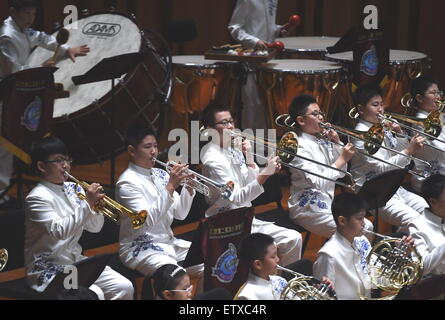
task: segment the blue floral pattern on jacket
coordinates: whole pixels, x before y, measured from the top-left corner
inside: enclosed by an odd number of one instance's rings
[[[164,187],[168,184],[169,178],[169,174],[164,170],[157,168],[153,168],[152,171],[152,175],[159,179]]]
[[[316,204],[320,209],[328,209],[328,206],[326,202],[320,200],[320,198],[321,192],[314,190],[310,188],[305,188],[303,192],[298,200],[298,204],[300,207],[304,207],[308,205],[312,205]]]
[[[39,287],[50,281],[58,274],[64,272],[64,266],[62,265],[55,264],[48,260],[49,255],[39,255],[37,259],[31,272],[34,273],[40,273],[37,280],[37,284]]]
[[[371,246],[369,242],[366,238],[362,237],[356,237],[358,238],[354,238],[354,246],[357,250],[359,255],[360,255],[360,264],[363,272],[366,274],[368,273],[366,259],[370,252],[371,248]]]
[[[134,248],[132,254],[135,259],[140,253],[141,252],[149,249],[161,252],[164,252],[164,249],[159,246],[155,245],[152,239],[149,235],[145,234],[136,238],[132,243],[130,248]]]

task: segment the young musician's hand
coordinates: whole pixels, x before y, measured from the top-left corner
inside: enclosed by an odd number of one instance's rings
[[[268,48],[267,43],[261,40],[259,40],[256,45],[255,48],[259,50],[268,50]]]
[[[271,176],[277,173],[281,170],[280,158],[277,156],[271,158],[270,159],[269,157],[267,165],[262,171],[260,174],[260,175],[265,176]]]
[[[105,196],[103,187],[101,185],[97,183],[92,183],[86,191],[86,200],[91,208],[93,208],[103,200]]]
[[[407,147],[406,146],[405,153],[408,155],[413,155],[417,153],[419,151],[423,149],[425,141],[425,139],[424,137],[419,135],[420,134],[416,134],[411,140]]]
[[[334,130],[328,130],[325,132],[325,136],[331,141],[335,143],[340,143],[340,139],[338,133]],[[329,123],[325,123],[329,126],[331,126],[331,124]]]
[[[79,56],[85,56],[90,52],[90,48],[86,45],[82,45],[82,46],[68,48],[67,52],[67,56],[74,62],[75,62],[75,58]]]
[[[331,280],[327,277],[323,277],[322,279],[322,283],[328,285],[330,289],[331,288],[333,290],[335,290],[333,281]]]
[[[245,156],[247,165],[252,168],[255,168],[254,155],[253,156],[251,149],[252,151],[251,142],[246,139],[242,142],[241,149],[242,147],[242,152]]]
[[[343,147],[341,154],[341,156],[344,160],[345,162],[349,162],[353,157],[355,154],[356,150],[353,144],[351,143],[347,143],[345,147]]]
[[[170,194],[171,195],[172,195],[174,191],[178,188],[185,179],[193,177],[193,174],[189,173],[188,166],[187,164],[175,164],[169,172],[170,176],[169,180],[166,187]]]
[[[44,67],[55,67],[56,62],[51,58],[47,60],[41,65]]]

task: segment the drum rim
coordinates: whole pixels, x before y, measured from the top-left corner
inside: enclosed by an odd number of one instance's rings
[[[284,47],[284,53],[304,53],[308,52],[319,53],[328,53],[327,48],[323,49],[300,48],[288,48]],[[322,39],[327,38],[338,39],[337,41],[341,39],[340,37],[322,36],[298,36],[294,37],[286,37],[282,38],[283,42],[287,41],[283,39],[288,38],[307,38],[305,39],[311,38],[315,39],[317,38]]]
[[[215,69],[222,68],[226,65],[232,64],[230,65],[232,65],[236,63],[235,61],[226,61],[220,60],[222,61],[216,61],[212,63],[206,64],[200,64],[202,63],[196,64],[190,62],[188,63],[178,63],[173,61],[174,57],[182,57],[179,55],[176,56],[172,56],[172,62],[173,65],[178,66],[189,68],[197,67],[211,69]],[[182,55],[185,57],[204,57],[204,55]]]
[[[281,73],[304,74],[326,74],[339,73],[343,72],[345,68],[342,64],[337,63],[328,67],[332,67],[332,69],[317,70],[311,69],[304,69],[294,70],[286,68],[280,69],[269,68],[265,65],[260,66],[256,67],[256,71],[260,71],[273,72]],[[305,59],[288,59],[286,60],[292,60],[290,61],[300,62],[305,61]],[[317,61],[324,62],[329,62],[325,60],[306,60],[311,62]],[[277,62],[282,62],[287,59],[285,59],[282,60],[277,60]],[[274,62],[269,62],[270,65]]]
[[[391,51],[399,51],[412,52],[419,53],[424,55],[424,57],[407,60],[402,59],[396,60],[391,60],[389,61],[389,65],[393,65],[412,64],[428,61],[432,59],[425,53],[417,51],[407,50],[391,49],[390,53],[391,55]],[[326,54],[325,56],[325,60],[345,64],[352,64],[353,60],[337,58],[332,57],[332,54]],[[353,52],[351,51],[345,51],[348,52]],[[338,53],[333,53],[336,54]]]

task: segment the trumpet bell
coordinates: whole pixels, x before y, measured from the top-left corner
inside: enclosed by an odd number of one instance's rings
[[[298,135],[294,132],[290,131],[286,133],[285,133],[278,143],[278,148],[284,151],[278,151],[278,155],[281,161],[288,164],[295,158],[291,153],[296,154],[298,150]],[[284,152],[287,151],[289,152]]]

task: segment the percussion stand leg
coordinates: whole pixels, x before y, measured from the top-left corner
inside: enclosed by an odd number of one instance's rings
[[[115,113],[116,111],[115,90],[115,79],[113,78],[111,79],[112,85],[112,108],[111,123],[113,131],[114,133],[115,127],[115,123],[116,123],[115,119],[116,117]],[[111,156],[110,163],[110,182],[111,186],[114,186],[115,180],[115,171],[116,161],[114,152],[113,151]]]

